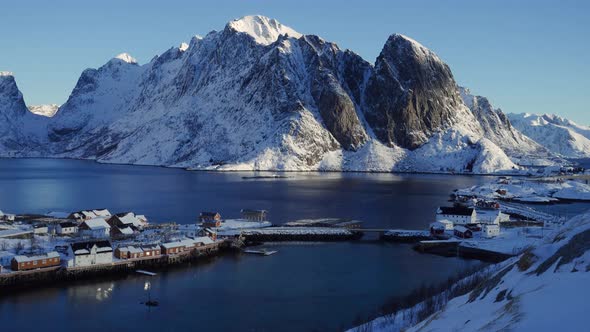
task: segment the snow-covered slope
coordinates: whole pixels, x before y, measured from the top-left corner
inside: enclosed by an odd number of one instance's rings
[[[565,227],[547,237],[544,243],[524,254],[494,275],[469,294],[453,299],[440,311],[431,316],[408,331],[549,331],[581,331],[587,328],[586,306],[590,292],[590,213],[573,218]]]
[[[48,117],[51,117],[55,115],[59,108],[59,105],[55,104],[47,104],[45,105],[29,105],[28,107],[29,111],[35,114]]]
[[[501,134],[486,139],[490,127],[464,103],[449,67],[432,51],[406,36],[395,34],[388,38],[374,66],[353,52],[313,35],[304,35],[272,19],[260,16],[249,16],[229,22],[222,31],[214,31],[170,49],[143,65],[124,52],[97,69],[88,69],[83,72],[69,98],[47,122],[47,133],[37,140],[45,145],[39,149],[19,149],[18,154],[93,159],[103,162],[161,165],[199,169],[240,170],[324,170],[462,172],[491,173],[518,169],[510,158],[523,153],[518,147],[520,136],[509,137],[516,142],[503,143]],[[499,121],[495,127],[499,132],[506,123]],[[5,156],[14,152],[5,149],[0,152]]]
[[[466,106],[470,108],[480,124],[484,132],[486,137],[504,150],[509,154],[515,156],[538,156],[549,157],[549,152],[543,147],[513,127],[507,115],[503,113],[501,109],[494,108],[488,99],[484,97],[471,94],[470,90],[464,87],[460,87],[461,96]]]
[[[578,331],[587,330],[586,306],[590,292],[590,214],[586,213],[573,218],[560,228],[549,233],[534,247],[530,248],[522,255],[492,266],[461,280],[450,288],[460,294],[466,294],[458,290],[470,283],[476,287],[465,295],[448,299],[448,291],[409,309],[404,309],[395,315],[380,317],[351,331],[461,331]],[[422,316],[427,307],[439,310],[428,316]],[[470,280],[483,280],[474,284]],[[417,322],[417,317],[427,317]]]
[[[526,113],[520,114],[510,114],[508,115],[513,125],[520,131],[554,153],[565,157],[574,158],[590,158],[590,127],[581,126],[571,121],[555,115],[538,115]]]

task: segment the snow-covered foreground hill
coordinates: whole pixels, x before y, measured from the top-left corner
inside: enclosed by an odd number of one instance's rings
[[[509,114],[508,116],[514,127],[532,139],[552,152],[561,156],[571,158],[590,158],[590,127],[579,125],[567,119],[554,115],[540,115],[525,113],[520,114]]]
[[[573,218],[562,227],[546,236],[540,244],[521,255],[489,268],[481,273],[493,272],[468,294],[451,299],[448,303],[438,303],[442,308],[418,323],[412,322],[412,310],[424,309],[424,302],[413,309],[407,310],[403,320],[400,315],[395,319],[391,317],[382,317],[356,330],[363,331],[452,331],[578,331],[587,330],[587,307],[590,290],[590,212]]]
[[[449,68],[435,53],[408,37],[396,34],[389,37],[374,65],[349,50],[341,50],[337,45],[313,35],[304,35],[272,19],[260,16],[249,16],[229,22],[223,29],[172,48],[143,65],[124,52],[97,69],[87,69],[81,75],[67,102],[51,117],[34,118],[35,135],[22,135],[30,123],[14,121],[11,109],[24,107],[22,100],[11,106],[0,105],[0,113],[6,116],[11,135],[0,141],[0,156],[37,156],[94,159],[102,162],[183,167],[192,169],[245,170],[405,171],[490,173],[519,171],[523,159],[549,159],[546,150],[514,129],[501,111],[492,108],[485,98],[472,96],[459,89]],[[7,89],[0,89],[0,100],[5,92],[18,91],[13,77]]]

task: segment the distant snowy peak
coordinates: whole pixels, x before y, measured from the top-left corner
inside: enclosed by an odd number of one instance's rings
[[[179,50],[183,52],[187,50],[189,48],[189,44],[183,42],[183,43],[180,44],[179,49]]]
[[[29,111],[35,114],[47,117],[53,117],[59,108],[59,105],[55,104],[48,104],[44,105],[29,105],[28,107]]]
[[[540,115],[525,113],[520,114],[510,114],[508,115],[513,125],[524,134],[553,152],[567,158],[586,158],[590,157],[590,127],[579,125],[574,122],[555,115]]]
[[[6,71],[0,71],[0,77],[9,77],[14,76],[13,73],[14,72]]]
[[[121,61],[131,64],[138,64],[137,60],[133,57],[127,53],[122,53],[118,55],[113,59],[123,60]]]
[[[287,35],[290,37],[298,38],[302,37],[302,34],[287,26],[281,24],[277,20],[262,16],[256,15],[254,16],[246,16],[232,21],[227,24],[227,27],[237,32],[248,34],[258,43],[264,45],[269,45],[273,43],[282,35]]]

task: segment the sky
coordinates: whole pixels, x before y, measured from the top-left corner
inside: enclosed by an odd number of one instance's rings
[[[411,37],[436,52],[451,68],[458,84],[469,87],[473,93],[488,97],[494,105],[509,113],[552,113],[564,116],[585,125],[590,125],[590,108],[585,100],[590,89],[590,1],[503,1],[460,1],[456,0],[438,1],[388,1],[300,0],[296,1],[244,0],[189,1],[181,0],[136,1],[126,0],[77,1],[63,0],[20,0],[2,2],[0,24],[0,71],[12,71],[28,105],[65,103],[83,69],[99,67],[118,54],[124,52],[130,53],[142,64],[169,48],[189,41],[193,35],[206,35],[209,31],[222,29],[228,21],[247,15],[258,14],[274,18],[304,34],[314,34],[355,52],[371,63],[375,60],[388,36],[393,33],[401,33]]]

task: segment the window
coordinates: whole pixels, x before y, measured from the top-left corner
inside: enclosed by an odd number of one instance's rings
[[[34,260],[36,261],[33,261],[33,265],[37,265],[38,261]]]
[[[42,264],[46,264],[47,262],[47,261],[45,258],[43,261],[42,259]]]

